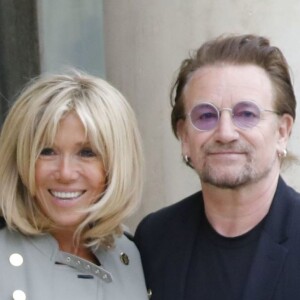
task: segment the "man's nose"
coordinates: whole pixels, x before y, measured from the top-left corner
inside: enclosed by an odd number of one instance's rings
[[[215,130],[216,140],[217,140],[222,143],[229,143],[239,138],[239,133],[236,126],[234,125],[232,117],[232,113],[231,109],[223,109],[220,113],[219,121],[217,125],[216,132]]]

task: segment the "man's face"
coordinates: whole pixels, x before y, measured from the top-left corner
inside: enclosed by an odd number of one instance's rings
[[[216,127],[208,131],[199,131],[192,126],[190,118],[178,122],[178,131],[182,144],[182,154],[190,157],[191,163],[199,175],[202,182],[223,188],[236,188],[252,182],[258,181],[264,177],[274,178],[279,175],[280,165],[278,153],[285,149],[293,121],[289,115],[279,116],[271,112],[262,111],[260,120],[254,128],[241,129],[232,122],[231,112],[223,109]],[[236,103],[250,100],[257,104],[261,109],[274,110],[274,93],[271,81],[264,70],[254,65],[225,65],[221,66],[207,66],[196,71],[189,80],[184,91],[185,112],[189,113],[195,105],[204,102],[209,102],[219,109],[228,108],[233,108]]]

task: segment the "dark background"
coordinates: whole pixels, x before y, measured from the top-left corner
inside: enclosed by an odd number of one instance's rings
[[[9,106],[15,99],[20,91],[30,78],[35,77],[40,74],[40,58],[37,13],[37,5],[36,0],[0,0],[0,39],[1,43],[0,50],[0,125],[2,124]]]

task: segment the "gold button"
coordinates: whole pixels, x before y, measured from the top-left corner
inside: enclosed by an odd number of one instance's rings
[[[13,293],[13,300],[26,300],[26,294],[21,290],[15,290]]]
[[[22,265],[23,263],[23,258],[20,254],[16,253],[12,254],[11,254],[9,258],[9,260],[11,264],[12,265],[16,267],[18,267]]]
[[[126,265],[129,265],[129,258],[127,254],[122,252],[121,251],[120,258],[121,262]]]

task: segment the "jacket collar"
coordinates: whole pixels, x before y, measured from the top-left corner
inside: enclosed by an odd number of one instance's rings
[[[266,300],[271,299],[272,294],[280,277],[288,251],[287,241],[292,229],[291,213],[293,210],[294,202],[291,193],[294,193],[292,189],[287,186],[281,178],[279,178],[278,184],[269,213],[267,215],[254,260],[249,274],[249,278],[244,293],[243,300]],[[165,294],[164,299],[179,299],[184,300],[184,292],[188,269],[191,261],[192,250],[197,236],[197,232],[199,221],[199,216],[204,210],[202,192],[194,194],[190,197],[191,203],[189,219],[180,218],[175,227],[173,233],[169,241],[176,247],[168,255],[165,278]],[[182,216],[187,216],[183,212]]]
[[[266,300],[271,299],[275,288],[279,280],[288,252],[288,246],[289,237],[292,233],[293,229],[293,218],[292,214],[295,204],[294,197],[292,196],[293,190],[285,184],[281,177],[279,179],[277,189],[269,212],[266,218],[264,228],[260,238],[257,251],[249,274],[249,278],[245,290],[243,300],[248,300],[252,299],[261,300]]]

